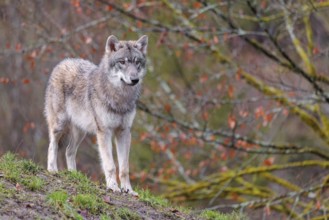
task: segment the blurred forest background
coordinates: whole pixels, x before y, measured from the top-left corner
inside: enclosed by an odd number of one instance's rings
[[[147,187],[157,194],[162,194],[172,201],[198,209],[207,208],[227,212],[234,210],[245,213],[253,219],[329,219],[329,71],[329,1],[319,0],[222,0],[218,1],[192,0],[173,1],[169,0],[134,0],[128,1],[90,0],[0,0],[0,116],[0,156],[9,150],[45,166],[48,143],[48,136],[43,111],[45,87],[52,68],[65,57],[80,57],[99,63],[103,53],[107,37],[113,33],[120,39],[135,39],[144,34],[149,35],[148,70],[133,129],[133,145],[130,158],[131,176],[134,186]],[[78,151],[78,168],[95,180],[103,178],[100,169],[95,136],[88,136]],[[60,149],[63,157],[59,161],[61,169],[65,169],[64,149]]]

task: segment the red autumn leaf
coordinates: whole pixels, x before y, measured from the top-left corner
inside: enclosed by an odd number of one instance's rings
[[[249,114],[247,111],[241,110],[240,109],[239,114],[242,118],[246,118]]]
[[[228,118],[228,124],[229,128],[234,129],[236,126],[236,120],[234,116],[230,115]]]
[[[274,157],[270,157],[268,158],[263,161],[263,163],[265,166],[269,166],[273,165],[275,158]]]
[[[236,80],[240,80],[241,78],[241,73],[242,71],[240,67],[237,71],[235,76]]]
[[[30,80],[26,78],[22,80],[22,83],[25,84],[29,84],[30,82]]]
[[[140,137],[140,141],[143,141],[149,137],[149,134],[146,132],[145,132],[141,134]]]
[[[213,38],[213,42],[214,44],[218,44],[219,42],[219,40],[217,36],[215,35]]]
[[[164,105],[164,108],[167,113],[170,113],[171,111],[171,105],[167,103],[167,104]]]
[[[320,52],[319,48],[315,47],[314,47],[312,51],[313,55],[316,55],[320,53]]]
[[[234,94],[234,87],[231,85],[229,85],[228,90],[228,96],[231,98],[233,98]]]
[[[80,7],[80,0],[71,0],[71,5],[75,7]]]
[[[260,5],[261,8],[264,9],[266,8],[267,4],[266,0],[263,0]]]
[[[242,140],[238,140],[236,143],[237,147],[244,148],[248,148],[249,146],[249,144],[247,142]]]
[[[239,200],[239,196],[236,192],[233,192],[232,194],[231,192],[231,196],[232,200],[237,201]]]
[[[8,84],[10,81],[10,79],[6,77],[0,77],[0,83],[4,84]]]
[[[264,208],[265,213],[268,217],[271,213],[271,210],[269,205],[266,205]]]
[[[197,138],[193,136],[193,138],[192,136],[189,140],[188,138],[188,144],[191,145],[196,145],[198,143]]]
[[[143,22],[138,20],[136,24],[136,25],[138,28],[142,28],[143,26]]]
[[[128,10],[130,8],[130,4],[128,3],[124,3],[123,6],[125,10]]]
[[[17,43],[15,47],[15,48],[17,52],[21,51],[22,47],[23,46],[19,43]]]
[[[25,124],[23,128],[23,132],[26,133],[31,129],[34,129],[35,127],[35,126],[34,122],[29,122],[25,123]]]
[[[259,117],[263,117],[264,113],[265,115],[264,110],[262,106],[260,106],[256,108],[255,111],[255,116],[257,120]]]
[[[199,2],[195,2],[194,4],[193,2],[193,7],[196,9],[198,9],[202,7],[202,4]]]
[[[204,83],[208,81],[208,75],[202,75],[200,78],[200,83]]]
[[[227,160],[228,155],[226,154],[228,153],[225,152],[221,153],[220,157],[222,161],[223,159],[224,161]]]
[[[263,121],[263,125],[264,127],[268,125],[273,119],[274,115],[273,113],[269,113],[265,115],[264,114]]]
[[[321,202],[318,200],[317,200],[315,205],[316,209],[316,210],[320,210],[321,208]]]
[[[107,6],[107,11],[112,11],[113,9],[114,8],[110,5]]]
[[[236,151],[232,150],[229,150],[229,156],[230,158],[234,158],[236,155]]]
[[[203,120],[207,121],[209,118],[209,113],[207,112],[203,112],[202,115]]]

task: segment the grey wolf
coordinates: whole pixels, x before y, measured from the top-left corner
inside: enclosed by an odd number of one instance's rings
[[[134,195],[138,195],[132,189],[129,177],[129,154],[131,142],[131,129],[136,111],[136,102],[140,96],[142,82],[146,72],[145,68],[148,42],[148,37],[144,35],[136,41],[119,41],[115,36],[111,35],[107,40],[103,57],[98,66],[87,60],[69,58],[62,61],[53,69],[48,82],[45,99],[45,116],[47,120],[50,144],[49,142],[47,169],[51,172],[58,172],[57,160],[58,144],[64,133],[70,132],[70,140],[66,150],[66,158],[68,170],[76,170],[76,155],[79,145],[86,133],[96,134],[99,153],[103,171],[105,175],[107,188],[116,192],[124,192]],[[121,187],[119,187],[116,177],[116,168],[112,152],[112,139],[114,138],[117,150],[117,154],[119,169],[119,178]]]

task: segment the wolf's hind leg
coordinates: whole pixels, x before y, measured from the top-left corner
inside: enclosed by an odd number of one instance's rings
[[[58,170],[57,161],[58,147],[58,143],[62,135],[64,130],[64,126],[63,123],[62,123],[57,126],[53,126],[49,125],[49,134],[50,142],[48,150],[48,158],[47,167],[48,171],[53,172],[57,172]]]
[[[66,159],[68,170],[76,170],[76,157],[77,151],[86,134],[84,131],[84,133],[80,132],[80,131],[76,126],[72,125],[71,124],[70,133],[70,138],[69,143],[66,149]]]

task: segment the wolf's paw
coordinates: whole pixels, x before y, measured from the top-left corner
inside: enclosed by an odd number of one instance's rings
[[[126,188],[126,187],[122,188],[121,187],[121,192],[124,193],[130,194],[130,195],[138,197],[138,193],[131,189],[133,188],[130,187]]]
[[[118,187],[117,183],[111,183],[107,186],[107,190],[110,190],[114,192],[121,192],[120,188]]]
[[[58,168],[56,167],[50,166],[52,167],[49,167],[47,168],[48,172],[53,173],[57,173],[58,172]]]

